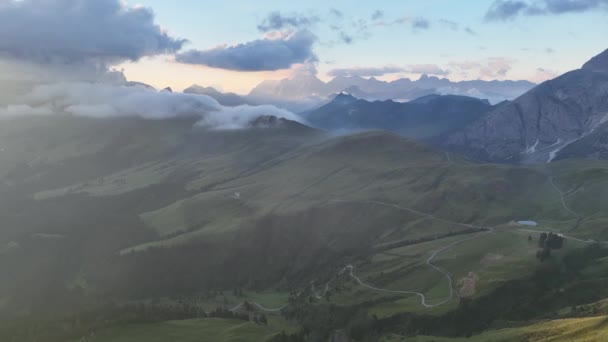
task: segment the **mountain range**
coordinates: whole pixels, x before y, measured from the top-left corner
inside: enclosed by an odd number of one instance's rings
[[[334,132],[343,132],[369,130],[376,129],[390,131],[405,137],[423,140],[429,140],[436,139],[450,132],[464,128],[468,124],[476,120],[494,108],[488,101],[470,97],[451,95],[428,95],[406,103],[396,102],[391,100],[370,102],[341,92],[329,103],[303,115],[307,122],[318,128]]]
[[[254,103],[241,96],[234,93],[223,93],[219,91],[212,87],[204,87],[196,85],[193,85],[183,90],[184,93],[193,94],[198,94],[210,96],[223,106],[230,106],[228,107],[243,105],[250,105]]]
[[[417,80],[412,80],[404,78],[388,82],[379,80],[373,77],[368,79],[357,76],[343,76],[337,77],[326,83],[312,75],[304,75],[278,81],[265,81],[253,89],[248,96],[254,99],[265,101],[276,98],[298,100],[322,98],[341,92],[347,92],[359,98],[370,100],[383,100],[408,101],[428,94],[464,95],[487,99],[494,103],[513,99],[536,85],[528,81],[484,81],[480,80],[453,82],[445,78],[423,75]]]
[[[479,160],[498,162],[521,162],[525,163],[546,162],[566,158],[608,158],[608,49],[583,65],[581,69],[574,70],[537,86],[511,102],[497,108],[459,132],[454,133],[444,141],[443,147],[463,153]]]
[[[232,93],[223,93],[211,87],[204,87],[197,85],[193,85],[184,90],[185,93],[193,93],[206,95],[212,97],[221,104],[227,106],[265,104],[272,104],[296,112],[309,111],[329,102],[337,93],[346,93],[367,101],[384,101],[389,100],[404,102],[428,95],[459,95],[486,99],[493,103],[497,103],[515,98],[536,85],[528,81],[486,81],[478,80],[454,82],[447,79],[423,75],[417,81],[404,78],[389,82],[379,80],[373,77],[369,78],[341,76],[337,77],[326,83],[313,75],[298,75],[294,77],[281,80],[270,80],[264,81],[257,86],[247,95],[240,95]]]

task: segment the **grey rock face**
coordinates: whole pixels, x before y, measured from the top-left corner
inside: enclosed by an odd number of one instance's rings
[[[585,140],[605,128],[604,124],[608,119],[608,72],[608,52],[604,52],[587,63],[582,69],[569,72],[555,79],[541,84],[510,103],[500,106],[465,129],[450,136],[443,143],[444,147],[464,153],[476,159],[497,162],[520,162],[524,163],[547,162],[556,158],[562,149]]]
[[[597,56],[593,57],[591,60],[584,64],[582,69],[590,71],[608,73],[608,49],[603,52]]]

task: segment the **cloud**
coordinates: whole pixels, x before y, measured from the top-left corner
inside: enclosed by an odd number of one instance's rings
[[[257,27],[259,31],[266,32],[276,30],[282,30],[288,28],[307,28],[319,22],[320,18],[315,15],[307,15],[299,13],[285,14],[276,11],[268,14],[268,15]],[[333,14],[339,13],[337,12]]]
[[[560,75],[560,73],[554,70],[547,69],[543,68],[537,68],[534,74],[530,79],[531,81],[539,84],[545,81],[553,79]]]
[[[343,13],[340,10],[333,8],[330,9],[330,14],[338,18],[342,18],[343,17]]]
[[[379,20],[373,23],[376,26],[386,26],[401,25],[405,25],[410,26],[413,31],[426,30],[430,29],[432,23],[428,19],[421,17],[403,17],[390,21]]]
[[[434,64],[417,64],[413,65],[409,65],[406,69],[407,72],[417,74],[427,74],[441,76],[447,76],[449,73],[449,71],[445,70]]]
[[[487,65],[480,69],[480,73],[481,77],[492,78],[504,78],[507,74],[512,68],[511,64],[515,61],[510,59],[499,57],[495,57],[487,59]]]
[[[302,121],[298,116],[288,111],[271,106],[251,106],[223,107],[210,97],[203,95],[163,92],[159,92],[143,87],[131,87],[97,83],[72,82],[36,86],[33,90],[17,100],[21,104],[12,104],[5,107],[0,107],[0,117],[11,117],[29,115],[69,115],[99,118],[130,117],[139,117],[149,119],[160,119],[183,116],[200,116],[199,125],[214,129],[238,129],[248,127],[250,122],[263,115],[272,115],[291,120]]]
[[[381,76],[389,74],[402,73],[425,74],[441,76],[447,76],[450,72],[434,64],[413,64],[406,67],[401,67],[392,65],[379,67],[363,67],[339,68],[330,70],[327,75],[331,77],[348,77],[357,76],[362,77]]]
[[[498,0],[493,3],[488,11],[485,16],[487,21],[491,21],[511,19],[519,15],[521,11],[525,10],[529,5],[522,1],[506,0]]]
[[[316,76],[318,72],[316,65],[316,63],[311,61],[308,61],[308,62],[301,64],[294,65],[291,70],[291,78],[295,78],[296,79],[314,76]]]
[[[471,28],[470,27],[466,27],[465,30],[465,32],[471,35],[477,35],[477,32]]]
[[[333,77],[351,77],[356,76],[361,77],[382,76],[387,74],[391,74],[398,73],[405,71],[405,69],[400,67],[394,66],[386,66],[382,67],[363,67],[343,68],[333,69],[328,72],[328,76]]]
[[[371,20],[378,20],[383,18],[384,16],[384,12],[380,11],[381,10],[377,10],[373,12],[371,16]]]
[[[413,29],[426,30],[430,28],[430,23],[427,19],[419,17],[412,20],[412,27]]]
[[[533,2],[517,0],[495,0],[485,15],[486,21],[498,21],[511,20],[521,15],[528,16],[551,15],[558,15],[568,13],[578,13],[596,10],[608,10],[608,0],[538,0]]]
[[[479,61],[450,62],[450,67],[453,68],[453,72],[457,73],[465,77],[475,77],[479,79],[493,80],[498,79],[504,79],[512,68],[512,64],[516,62],[516,60],[502,57],[492,57]]]
[[[265,38],[231,46],[222,46],[207,50],[190,50],[176,55],[176,61],[181,63],[203,65],[215,68],[240,71],[272,71],[290,68],[292,65],[309,61],[316,61],[317,58],[313,51],[313,45],[318,38],[308,30],[280,32],[276,31],[266,33]]]
[[[127,7],[122,0],[20,0],[0,0],[0,57],[31,61],[37,63],[94,63],[104,65],[117,63],[127,60],[135,61],[143,57],[176,52],[182,48],[186,41],[172,37],[155,23],[154,14],[148,7]]]
[[[439,23],[444,26],[451,30],[455,31],[459,30],[460,25],[456,22],[449,20],[445,19],[441,19],[440,21],[439,19]]]
[[[608,6],[608,1],[604,0],[544,0],[545,8],[541,10],[541,14],[559,14],[573,12],[583,12],[600,8],[606,9],[606,6]]]
[[[51,115],[52,111],[48,108],[44,107],[32,107],[28,105],[22,105],[11,105],[4,107],[5,108],[0,107],[0,118],[12,117],[25,116],[23,115],[44,116]]]
[[[343,43],[348,44],[352,44],[353,42],[353,37],[345,32],[340,32],[340,39],[341,39]]]

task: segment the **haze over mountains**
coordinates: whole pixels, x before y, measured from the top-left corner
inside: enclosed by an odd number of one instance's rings
[[[186,92],[205,94],[229,106],[269,102],[292,108],[320,105],[301,114],[313,126],[336,132],[378,129],[393,131],[405,137],[427,140],[440,148],[461,153],[475,160],[512,163],[544,163],[559,159],[576,157],[600,159],[608,157],[608,145],[606,141],[608,114],[607,92],[608,76],[608,50],[586,62],[581,69],[572,71],[537,86],[527,82],[498,81],[488,82],[482,81],[452,82],[434,77],[423,77],[415,82],[405,79],[392,82],[386,82],[358,77],[337,77],[327,84],[312,76],[296,79],[264,82],[245,97],[234,94],[223,94],[211,88],[191,87]],[[442,85],[466,91],[484,89],[488,94],[517,97],[511,102],[505,101],[492,106],[485,97],[471,96],[439,95]],[[405,103],[375,98],[387,96],[391,93],[417,97]]]
[[[469,97],[450,95],[428,95],[406,103],[396,102],[391,100],[370,102],[362,99],[358,99],[351,95],[340,93],[329,103],[319,108],[303,114],[305,120],[314,126],[330,131],[345,133],[351,131],[374,130],[382,130],[391,131],[405,137],[427,141],[438,138],[448,133],[462,128],[479,118],[494,107],[486,100]]]
[[[531,81],[488,81],[478,80],[453,82],[445,78],[423,75],[417,81],[404,78],[389,82],[379,80],[373,77],[367,78],[356,76],[339,76],[326,83],[313,75],[305,74],[299,74],[290,79],[264,81],[253,89],[248,95],[239,95],[232,93],[224,94],[211,87],[203,87],[194,85],[184,90],[185,93],[196,93],[211,96],[223,105],[256,104],[273,104],[298,112],[312,109],[331,100],[335,94],[343,92],[368,101],[381,101],[390,100],[403,102],[413,100],[420,97],[433,94],[442,95],[457,95],[474,97],[488,100],[494,104],[506,100],[511,100],[535,86]]]
[[[404,78],[389,82],[379,80],[373,77],[367,78],[356,76],[339,76],[326,83],[312,75],[300,75],[290,79],[286,79],[278,81],[266,81],[257,86],[250,92],[249,97],[263,101],[268,101],[274,99],[288,99],[301,101],[325,97],[342,92],[348,93],[365,100],[383,100],[408,101],[422,96],[431,94],[471,96],[489,100],[493,103],[514,99],[536,85],[528,81],[484,81],[480,80],[453,82],[445,78],[423,75],[417,80],[412,80]]]
[[[536,86],[529,82],[497,81],[471,81],[457,82],[425,76],[415,82],[405,79],[389,82],[359,77],[336,77],[327,84],[310,75],[292,79],[263,82],[247,96],[220,92],[210,87],[190,86],[183,93],[209,96],[225,107],[256,106],[268,103],[296,110],[312,107],[300,113],[302,120],[315,127],[334,132],[344,132],[379,129],[391,131],[406,137],[424,140],[439,148],[461,153],[475,160],[511,163],[543,163],[566,158],[608,158],[607,130],[608,106],[606,99],[608,79],[608,50],[586,62],[583,67]],[[516,97],[512,102],[504,101],[493,105],[476,91],[482,89],[492,95],[499,95],[506,98]],[[450,86],[454,93],[471,91],[476,96],[441,95],[442,86]],[[389,95],[415,96],[413,100],[402,102],[375,98]],[[264,114],[264,108],[255,111]]]
[[[338,1],[222,1],[94,0],[0,0],[0,342],[327,342],[464,341],[588,342],[608,339],[608,50],[587,61],[605,39],[607,0],[380,1],[349,3]]]

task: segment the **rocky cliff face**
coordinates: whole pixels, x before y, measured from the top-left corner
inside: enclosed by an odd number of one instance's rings
[[[604,125],[608,120],[608,50],[584,64],[582,69],[569,72],[555,79],[539,85],[512,102],[500,106],[465,129],[449,136],[443,143],[444,147],[461,152],[480,160],[499,162],[519,162],[526,163],[551,161],[560,157],[561,150],[580,151],[574,157],[595,157],[603,155],[600,150],[587,154],[584,149],[571,147],[584,143],[589,146],[589,137],[601,136],[600,132],[608,127]]]

